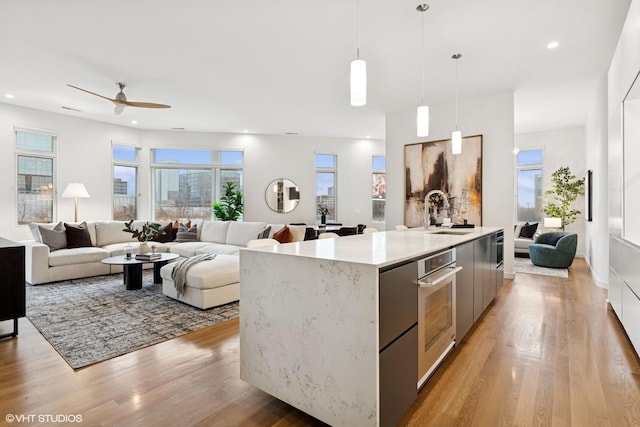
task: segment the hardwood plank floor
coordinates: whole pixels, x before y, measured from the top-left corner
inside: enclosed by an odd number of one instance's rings
[[[418,398],[399,425],[418,426],[592,426],[640,426],[640,364],[614,314],[605,305],[607,292],[595,286],[584,260],[578,258],[570,270],[569,279],[520,274],[513,281],[507,280],[494,303],[421,391]],[[234,320],[76,371],[72,370],[27,319],[20,319],[20,337],[0,340],[0,425],[31,425],[5,422],[6,414],[26,415],[71,414],[82,416],[82,425],[103,426],[296,426],[323,425],[319,421],[239,380],[238,320]],[[0,332],[11,330],[11,322],[1,322]]]

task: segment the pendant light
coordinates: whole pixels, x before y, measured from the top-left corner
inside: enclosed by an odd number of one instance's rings
[[[359,59],[359,0],[357,0],[356,23],[356,50],[357,54],[356,59],[351,62],[350,69],[350,98],[352,106],[364,106],[366,103],[367,77],[366,72],[366,61]]]
[[[426,137],[429,133],[429,107],[424,104],[424,13],[429,9],[429,5],[425,3],[417,6],[416,10],[422,14],[421,49],[421,103],[417,110],[417,137]]]
[[[456,63],[456,84],[455,107],[455,129],[452,133],[452,138],[451,136],[452,144],[452,154],[456,155],[461,154],[462,148],[462,142],[461,131],[458,130],[458,59],[463,55],[459,53],[452,55],[452,59],[455,59]]]

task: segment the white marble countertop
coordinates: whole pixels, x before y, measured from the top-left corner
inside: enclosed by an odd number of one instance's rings
[[[421,228],[402,230],[396,230],[327,239],[323,239],[269,246],[265,246],[242,250],[278,253],[293,256],[366,264],[383,267],[465,243],[503,229],[499,227],[488,227],[484,226],[471,229],[452,229],[440,228],[426,231]]]

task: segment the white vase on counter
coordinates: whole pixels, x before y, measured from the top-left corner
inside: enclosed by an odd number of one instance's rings
[[[139,246],[139,253],[146,253],[150,251],[149,246],[147,242],[141,242]]]

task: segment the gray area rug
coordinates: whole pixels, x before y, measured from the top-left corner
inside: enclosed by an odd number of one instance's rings
[[[143,274],[143,288],[139,290],[125,290],[121,274],[94,277],[26,287],[27,317],[67,362],[72,368],[76,369],[136,350],[235,318],[239,316],[238,301],[206,310],[202,310],[174,300],[162,294],[162,285],[153,283],[153,272],[149,270]]]
[[[533,264],[529,258],[514,257],[514,272],[519,273],[524,273],[558,277],[568,278],[568,269],[564,268],[549,268],[537,266]]]

